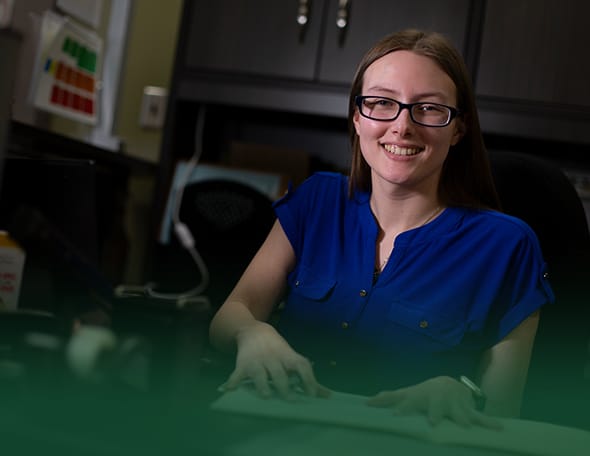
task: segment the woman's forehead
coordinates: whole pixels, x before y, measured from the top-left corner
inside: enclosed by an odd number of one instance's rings
[[[374,61],[365,71],[363,79],[363,93],[367,95],[369,90],[374,95],[395,96],[430,97],[454,100],[456,96],[456,88],[454,83],[451,79],[442,69],[434,59],[409,51],[393,51]]]

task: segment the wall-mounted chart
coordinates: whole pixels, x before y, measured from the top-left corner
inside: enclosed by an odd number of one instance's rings
[[[32,101],[36,107],[77,121],[93,125],[97,123],[100,91],[100,64],[102,52],[102,40],[96,33],[77,24],[66,17],[47,11],[42,18],[38,53],[35,74],[32,80]]]

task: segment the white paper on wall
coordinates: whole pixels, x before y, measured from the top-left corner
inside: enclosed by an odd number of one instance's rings
[[[103,0],[57,0],[56,6],[67,15],[74,17],[92,26],[96,29],[100,24],[101,17],[103,6]]]
[[[31,99],[34,106],[40,109],[87,124],[95,125],[98,119],[100,66],[102,54],[102,39],[93,31],[75,23],[66,17],[47,11],[41,17],[39,42],[33,77],[31,81]]]

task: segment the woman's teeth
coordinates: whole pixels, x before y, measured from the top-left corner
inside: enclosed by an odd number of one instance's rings
[[[396,155],[407,156],[415,155],[421,151],[421,149],[419,148],[412,148],[402,147],[394,145],[389,144],[385,144],[382,146],[386,149],[385,150],[392,154]]]

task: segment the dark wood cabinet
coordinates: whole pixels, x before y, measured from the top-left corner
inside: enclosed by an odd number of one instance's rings
[[[483,31],[477,80],[477,93],[482,96],[542,103],[590,107],[590,61],[587,57],[589,40],[586,28],[590,9],[590,3],[583,1],[521,0],[495,0],[487,2]]]
[[[586,30],[587,19],[590,14],[590,4],[584,0],[570,0],[558,2],[547,0],[495,0],[486,2],[476,80],[476,90],[479,100],[484,130],[502,134],[575,142],[590,143],[589,125],[590,121],[590,60],[586,58],[589,41]]]
[[[281,0],[227,0],[215,1],[198,0],[186,2],[185,12],[190,18],[190,26],[186,26],[186,52],[182,59],[187,68],[208,71],[287,78],[292,79],[313,80],[321,34],[321,24],[324,2],[320,0],[310,2],[306,13],[307,23],[301,26],[297,21],[299,14],[297,1]]]
[[[327,11],[323,27],[324,36],[318,72],[318,81],[349,85],[353,78],[355,69],[363,54],[380,38],[391,32],[407,28],[416,28],[439,31],[449,37],[464,54],[468,51],[466,44],[469,22],[470,0],[416,0],[412,1],[400,0],[370,0],[350,2],[346,27],[340,28],[337,23],[342,2],[335,0],[327,0]]]
[[[186,2],[185,13],[190,20],[180,38],[185,42],[180,62],[185,69],[207,74],[231,74],[233,78],[258,76],[348,87],[360,58],[369,47],[381,37],[395,30],[412,27],[437,30],[448,35],[462,52],[466,47],[470,0],[416,0],[412,2],[401,0],[370,0],[366,1],[320,0],[309,1],[279,0],[223,0],[215,2],[196,0]]]

